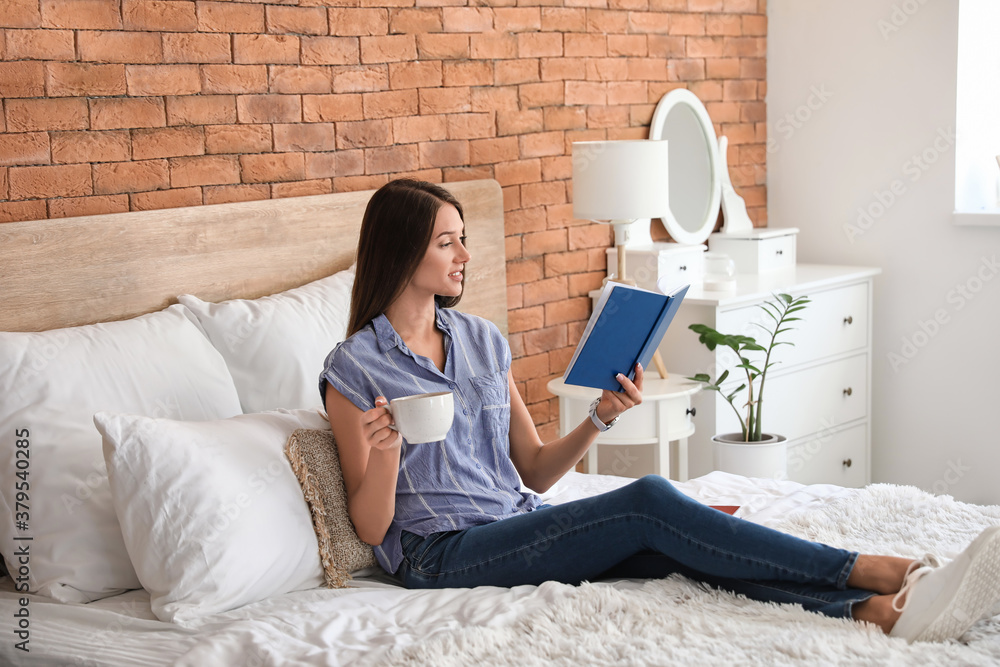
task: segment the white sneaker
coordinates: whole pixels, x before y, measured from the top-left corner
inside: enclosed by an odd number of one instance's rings
[[[893,601],[893,608],[902,613],[889,634],[894,637],[901,637],[910,641],[940,641],[961,636],[1000,601],[1000,525],[985,529],[955,560],[941,568],[919,566],[908,573],[903,585]],[[900,607],[897,603],[905,596],[905,600]]]

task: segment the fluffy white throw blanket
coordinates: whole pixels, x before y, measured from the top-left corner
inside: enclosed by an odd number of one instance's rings
[[[857,665],[1000,665],[1000,615],[979,622],[958,642],[907,644],[904,640],[889,638],[873,626],[807,612],[797,606],[760,603],[704,587],[680,576],[621,587],[600,583],[575,587],[552,583],[544,585],[560,588],[555,602],[540,612],[506,625],[469,627],[433,635],[422,642],[377,656],[379,664],[453,666],[484,665],[705,665],[710,664],[769,665],[818,664]],[[853,491],[822,507],[802,510],[769,524],[778,529],[816,541],[858,551],[919,557],[928,552],[950,558],[962,550],[983,528],[1000,523],[1000,506],[979,506],[960,503],[947,496],[936,497],[912,487],[878,484]]]

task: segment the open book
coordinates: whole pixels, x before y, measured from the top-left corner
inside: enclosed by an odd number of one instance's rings
[[[640,363],[645,370],[690,286],[682,285],[667,294],[609,281],[604,288],[564,375],[564,383],[616,391],[623,390],[616,378],[617,373],[623,373],[630,379],[634,378],[635,364]]]

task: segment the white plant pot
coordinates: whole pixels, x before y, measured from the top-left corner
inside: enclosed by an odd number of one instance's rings
[[[712,437],[715,469],[748,477],[779,479],[787,479],[787,456],[786,437],[778,435],[764,434],[760,442],[744,442],[740,433],[716,435]]]

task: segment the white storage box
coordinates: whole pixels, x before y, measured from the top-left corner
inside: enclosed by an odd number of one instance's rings
[[[709,238],[709,247],[711,252],[725,253],[734,260],[737,273],[749,273],[754,274],[792,267],[796,264],[796,236],[799,230],[795,228],[760,228],[745,233],[731,234],[714,233]]]

